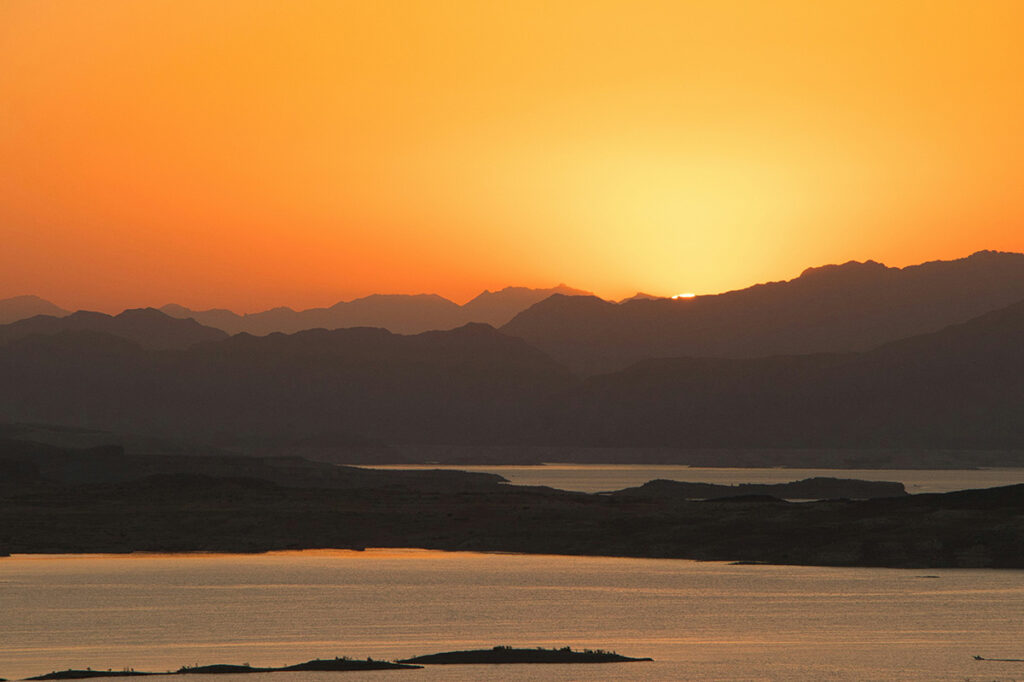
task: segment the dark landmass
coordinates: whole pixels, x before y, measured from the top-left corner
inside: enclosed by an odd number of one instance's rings
[[[678,495],[588,494],[505,484],[500,477],[453,471],[376,471],[337,467],[333,474],[322,464],[300,462],[254,462],[245,476],[239,462],[211,460],[214,475],[180,472],[159,473],[160,461],[149,467],[129,456],[120,468],[117,452],[77,453],[100,458],[107,479],[85,478],[60,453],[45,450],[0,457],[0,553],[243,552],[319,548],[412,547],[443,550],[595,555],[848,566],[1024,568],[1024,485],[941,494],[793,503],[762,494],[696,501]]]
[[[379,442],[482,442],[515,439],[534,417],[537,401],[547,402],[575,382],[569,372],[521,340],[503,335],[485,325],[473,324],[451,331],[402,336],[379,329],[312,330],[291,335],[256,337],[242,334],[217,342],[197,344],[183,351],[151,351],[109,335],[76,333],[22,339],[0,346],[0,412],[9,422],[45,423],[194,440],[224,447],[235,441],[375,443]]]
[[[732,497],[765,496],[781,499],[806,500],[835,499],[841,498],[864,499],[904,496],[908,494],[903,484],[898,482],[872,481],[819,477],[778,484],[751,484],[725,485],[674,481],[661,479],[649,481],[641,486],[604,494],[625,498],[654,498],[711,499]]]
[[[344,658],[318,659],[276,669],[282,671],[351,671],[397,669],[417,669],[423,667],[418,665],[412,665],[402,661],[396,662],[380,661],[371,659],[359,660]]]
[[[38,315],[47,315],[58,317],[68,315],[69,311],[63,309],[49,301],[33,295],[24,295],[0,300],[0,326]]]
[[[293,457],[255,457],[236,455],[126,455],[119,446],[101,446],[83,449],[66,449],[40,443],[0,437],[0,492],[28,492],[36,488],[47,489],[57,486],[128,482],[156,475],[198,475],[214,478],[248,478],[286,487],[343,489],[403,486],[425,491],[433,490],[489,489],[506,479],[496,474],[442,470],[407,470],[387,471],[335,465]]]
[[[195,311],[172,303],[159,309],[174,318],[191,318],[202,324],[222,330],[230,334],[246,333],[259,336],[275,333],[293,333],[316,328],[333,329],[360,327],[379,327],[400,334],[417,334],[427,331],[452,329],[473,322],[499,326],[508,322],[518,313],[552,295],[589,295],[589,293],[573,289],[563,284],[553,288],[539,289],[508,287],[496,292],[485,291],[462,306],[438,295],[385,295],[377,294],[327,307],[296,311],[285,306],[257,313],[241,315],[222,309]]]
[[[578,373],[593,374],[619,370],[644,359],[687,356],[737,358],[803,354],[859,352],[896,340],[939,330],[1024,299],[1024,254],[984,251],[959,260],[932,262],[900,269],[870,261],[810,268],[794,280],[756,285],[742,290],[687,299],[635,300],[617,304],[592,297],[551,297],[519,314],[501,331],[524,339]]]
[[[601,650],[591,650],[575,651],[568,647],[560,649],[548,649],[538,648],[532,649],[497,646],[491,649],[446,652],[405,659],[399,662],[427,665],[466,664],[554,664],[631,662],[652,661],[652,658],[632,658]]]
[[[643,361],[622,372],[592,377],[568,393],[548,414],[546,442],[578,445],[719,448],[813,448],[977,450],[1020,449],[1024,438],[1024,306],[1021,302],[933,333],[897,341],[868,352],[827,355],[783,356],[755,359],[680,358]]]
[[[103,333],[79,332],[24,338],[0,346],[0,413],[8,422],[53,424],[208,444],[211,448],[261,454],[299,453],[314,459],[370,463],[422,461],[411,456],[417,449],[482,448],[479,452],[528,453],[527,462],[560,460],[537,457],[537,447],[588,455],[613,452],[636,464],[629,451],[677,453],[675,462],[723,465],[708,453],[747,452],[768,466],[800,461],[802,466],[819,466],[812,455],[821,452],[838,465],[880,466],[897,458],[906,466],[921,452],[921,466],[934,459],[952,467],[1024,465],[1024,315],[1024,301],[934,333],[898,341],[865,353],[740,359],[682,358],[645,361],[621,372],[581,380],[528,344],[481,324],[405,337],[379,329],[314,330],[291,335],[237,336],[184,349],[155,351]],[[730,457],[728,464],[743,466],[741,458]]]
[[[64,316],[39,315],[0,326],[0,344],[38,336],[47,337],[71,332],[105,334],[134,343],[148,349],[183,349],[201,342],[219,341],[228,337],[222,330],[204,326],[194,320],[173,318],[155,309],[129,309],[114,317],[98,312],[80,311]]]
[[[221,664],[211,664],[213,665],[193,666],[186,666],[178,669],[174,674],[239,674],[272,672],[277,669],[266,667],[254,667],[247,665]]]

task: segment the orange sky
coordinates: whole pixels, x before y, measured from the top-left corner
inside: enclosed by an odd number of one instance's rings
[[[487,287],[571,285],[616,298],[641,290],[656,294],[709,293],[797,275],[806,266],[870,257],[894,266],[965,255],[982,248],[1024,251],[1024,2],[766,2],[377,1],[4,0],[0,5],[0,298],[33,292],[66,307],[108,310],[168,302],[251,311],[280,304],[309,308],[375,292],[436,292],[462,302]]]

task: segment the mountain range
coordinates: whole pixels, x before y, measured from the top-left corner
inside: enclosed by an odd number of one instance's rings
[[[276,332],[289,333],[316,328],[333,329],[357,327],[377,327],[401,334],[413,334],[425,331],[452,329],[472,322],[485,323],[497,327],[510,321],[516,314],[554,294],[570,296],[591,294],[562,285],[545,289],[509,287],[496,292],[485,291],[462,306],[435,294],[407,295],[388,295],[376,294],[327,307],[296,311],[285,306],[257,313],[241,315],[222,309],[196,311],[174,304],[163,306],[160,310],[173,317],[194,319],[205,325],[224,330],[230,334],[245,333],[261,336]]]
[[[22,337],[0,345],[0,412],[7,421],[47,423],[189,439],[231,448],[247,439],[298,445],[311,442],[326,446],[422,444],[688,448],[915,448],[923,450],[1024,450],[1024,306],[1022,302],[939,331],[885,344],[871,351],[753,358],[674,358],[646,360],[621,371],[582,379],[522,340],[480,324],[404,337],[379,329],[310,330],[291,335],[254,336],[243,334],[178,350],[153,350],[103,332],[75,331]]]
[[[543,442],[598,446],[660,446],[698,448],[834,448],[1011,449],[1024,447],[1024,301],[940,331],[892,342],[866,352],[776,356],[761,358],[676,358],[645,360],[619,372],[590,377],[568,393],[548,415]]]
[[[553,296],[519,314],[500,330],[525,340],[579,373],[593,374],[619,370],[643,359],[687,356],[734,358],[826,352],[864,351],[893,340],[935,331],[1024,299],[1024,254],[984,251],[959,260],[933,262],[897,269],[871,261],[811,268],[793,280],[769,283],[721,294],[674,299],[630,300],[617,304],[594,297]]]
[[[230,450],[254,443],[275,445],[279,452],[308,447],[351,452],[409,446],[723,449],[1024,450],[1024,255],[983,252],[964,259],[899,269],[866,262],[808,270],[796,280],[688,300],[636,300],[615,304],[591,297],[555,294],[525,310],[499,330],[481,323],[408,335],[370,327],[306,330],[290,334],[234,335],[153,309],[131,310],[116,316],[80,312],[63,317],[38,316],[0,327],[0,422],[49,424],[193,441]],[[519,304],[538,293],[509,290],[481,298],[478,309],[493,311],[520,295]]]
[[[300,310],[284,307],[248,314],[239,314],[227,309],[194,310],[178,304],[166,304],[158,309],[166,315],[180,319],[193,319],[203,325],[224,331],[229,334],[246,333],[261,336],[276,332],[290,333],[317,328],[333,329],[356,327],[380,327],[396,333],[411,334],[427,331],[450,329],[474,322],[486,323],[496,327],[505,324],[521,311],[554,294],[570,296],[593,294],[561,284],[551,288],[507,287],[496,292],[485,291],[462,306],[436,294],[398,295],[376,294],[346,302],[342,301],[329,307]],[[66,317],[72,313],[37,296],[20,296],[0,300],[0,326],[37,316]]]

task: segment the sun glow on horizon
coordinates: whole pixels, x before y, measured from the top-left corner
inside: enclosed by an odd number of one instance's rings
[[[1024,67],[1024,3],[849,2],[673,0],[482,3],[471,0],[382,0],[378,2],[243,0],[144,2],[132,0],[8,0],[0,5],[0,240],[0,299],[29,292],[72,307],[111,310],[166,303],[256,311],[282,305],[303,309],[376,293],[431,292],[462,302],[483,291],[564,281],[613,301],[640,291],[669,293],[682,278],[700,292],[720,292],[796,276],[808,266],[872,259],[896,266],[965,256],[980,249],[1024,251],[1024,94],[1018,83]]]

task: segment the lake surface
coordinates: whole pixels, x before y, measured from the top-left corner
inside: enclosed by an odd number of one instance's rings
[[[236,663],[278,665],[341,655],[389,659],[448,650],[508,645],[614,649],[626,655],[655,657],[655,663],[558,666],[445,666],[420,670],[361,673],[291,673],[173,678],[191,680],[552,680],[612,679],[623,680],[1007,680],[1024,678],[1024,663],[976,662],[971,656],[1024,659],[1024,571],[857,569],[733,565],[670,560],[448,553],[420,550],[370,550],[365,552],[313,551],[243,555],[14,556],[0,559],[0,676],[14,679],[70,667],[166,670],[189,664]]]
[[[368,467],[383,469],[444,469],[483,472],[500,474],[514,484],[548,486],[560,489],[594,493],[634,487],[655,479],[735,485],[742,483],[776,484],[816,477],[827,477],[902,482],[909,493],[934,493],[975,488],[985,488],[1024,483],[1024,468],[1003,468],[956,470],[842,469],[749,468],[690,467],[675,465],[602,465],[546,464],[539,466],[468,466],[394,465]]]

